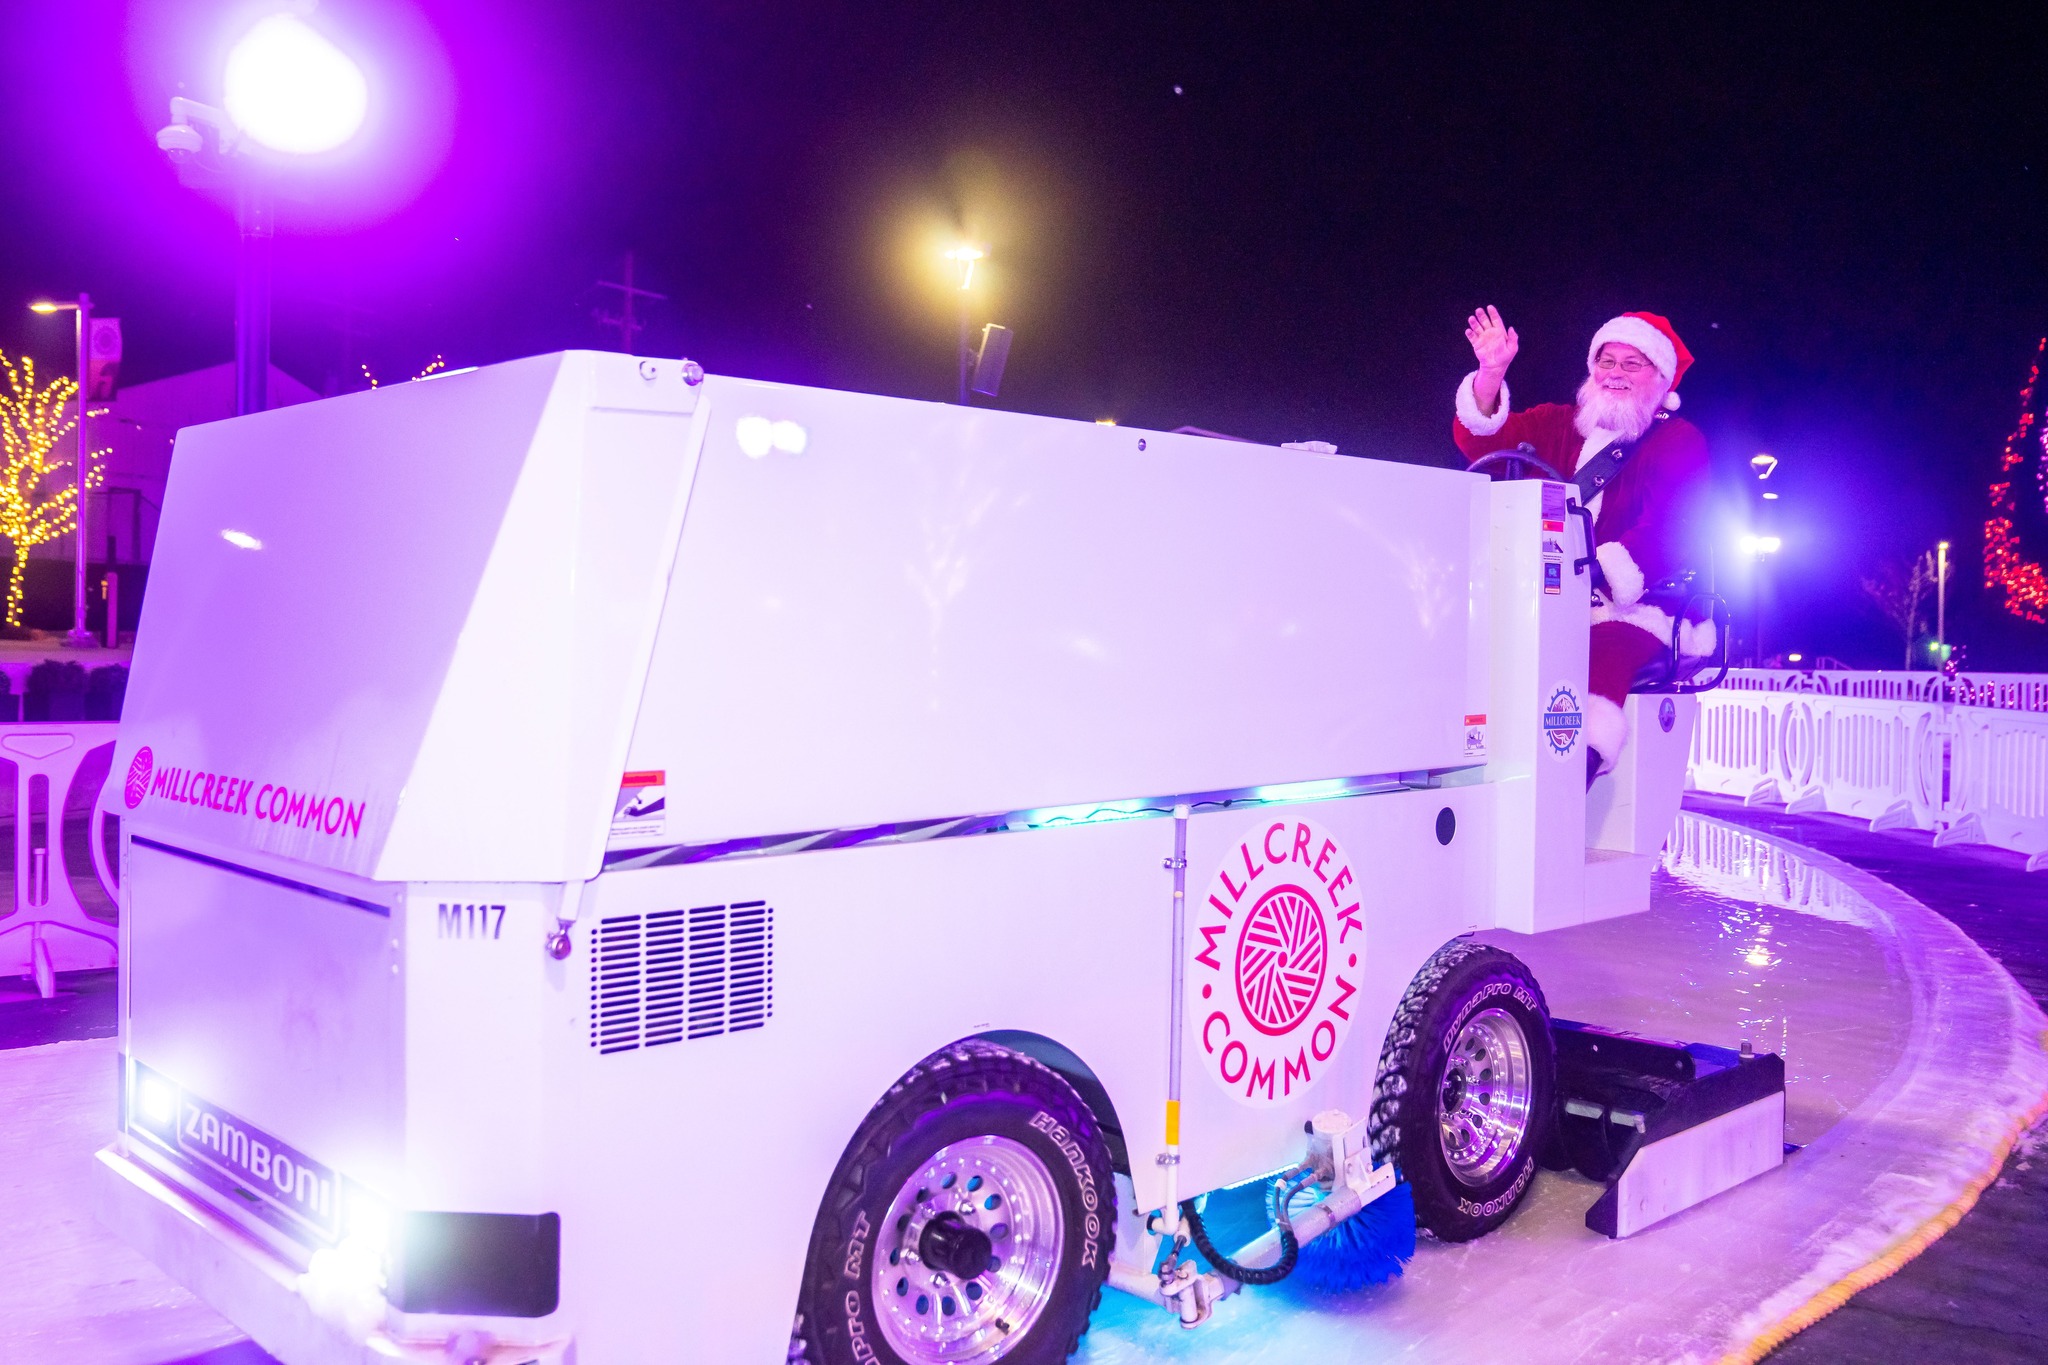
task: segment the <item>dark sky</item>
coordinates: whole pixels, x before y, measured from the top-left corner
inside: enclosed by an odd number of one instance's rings
[[[1988,18],[1899,20],[1870,8],[1599,6],[1589,10],[1083,6],[326,0],[315,19],[362,46],[386,112],[355,159],[306,177],[279,248],[278,360],[319,388],[345,379],[342,306],[359,310],[354,354],[392,380],[443,354],[455,366],[608,340],[590,314],[629,248],[646,285],[666,293],[640,349],[691,355],[717,371],[932,398],[949,394],[954,323],[933,254],[961,229],[992,247],[978,315],[1016,330],[1001,407],[1159,427],[1192,424],[1272,441],[1319,437],[1352,452],[1448,463],[1449,391],[1470,363],[1460,321],[1476,303],[1498,303],[1524,339],[1512,382],[1520,402],[1568,397],[1594,326],[1626,308],[1668,313],[1699,359],[1682,392],[1731,484],[1759,449],[1779,456],[1781,554],[1769,645],[1897,666],[1893,632],[1863,603],[1858,577],[1949,537],[1961,558],[1952,613],[1973,665],[2048,669],[2048,627],[2019,627],[1983,593],[1979,564],[1987,486],[2048,308],[2044,252],[2044,25]],[[62,362],[61,332],[10,302],[85,288],[126,323],[133,380],[227,359],[231,349],[232,225],[220,207],[177,184],[150,139],[174,88],[214,99],[222,44],[263,5],[88,0],[0,18],[7,137],[0,347]],[[2023,479],[2022,528],[2030,554],[2048,554],[2039,487]]]

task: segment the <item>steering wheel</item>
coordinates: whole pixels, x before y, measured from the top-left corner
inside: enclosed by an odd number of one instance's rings
[[[1505,450],[1491,453],[1474,460],[1467,468],[1472,472],[1486,473],[1498,480],[1504,475],[1498,471],[1505,471],[1505,478],[1512,479],[1524,477],[1517,466],[1530,466],[1544,478],[1553,482],[1565,483],[1570,481],[1536,454],[1533,446],[1523,443],[1513,450]]]

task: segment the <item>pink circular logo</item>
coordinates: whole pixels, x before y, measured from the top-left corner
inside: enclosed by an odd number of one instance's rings
[[[153,756],[150,747],[144,746],[134,754],[124,783],[124,797],[127,807],[131,809],[138,808],[147,794],[153,766]]]
[[[1289,1034],[1306,1019],[1321,991],[1327,962],[1328,937],[1317,902],[1300,886],[1282,884],[1269,890],[1252,908],[1238,943],[1234,967],[1236,994],[1247,1019],[1260,1033],[1270,1036]]]
[[[1337,836],[1304,809],[1260,812],[1223,851],[1206,891],[1189,886],[1186,974],[1198,1060],[1237,1101],[1259,1106],[1283,1103],[1300,1096],[1337,1065],[1334,1060],[1360,1004],[1353,998],[1362,982],[1366,928],[1361,891],[1354,865]]]

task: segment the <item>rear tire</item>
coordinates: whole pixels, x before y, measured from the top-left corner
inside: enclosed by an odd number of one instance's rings
[[[1468,1241],[1500,1227],[1526,1194],[1554,1118],[1554,1055],[1546,1002],[1532,974],[1512,953],[1459,939],[1438,950],[1419,971],[1395,1013],[1381,1055],[1369,1132],[1376,1161],[1391,1158],[1412,1189],[1419,1225],[1441,1241]]]
[[[865,1120],[836,1169],[815,1224],[799,1307],[806,1358],[813,1365],[961,1365],[1055,1365],[1071,1356],[1100,1298],[1115,1233],[1112,1163],[1098,1121],[1070,1084],[1036,1060],[980,1040],[966,1040],[928,1057],[896,1083]]]

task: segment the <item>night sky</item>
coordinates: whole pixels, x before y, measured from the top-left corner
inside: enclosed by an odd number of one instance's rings
[[[1197,7],[326,0],[314,15],[369,66],[378,112],[360,147],[300,176],[279,248],[277,362],[319,389],[407,377],[438,354],[455,366],[618,340],[592,318],[628,249],[646,286],[664,293],[638,349],[694,357],[715,371],[935,399],[950,396],[955,323],[937,251],[962,231],[992,249],[975,317],[1016,331],[999,407],[1164,428],[1189,424],[1269,441],[1324,438],[1355,454],[1449,464],[1450,391],[1471,363],[1460,323],[1474,305],[1497,303],[1523,337],[1511,383],[1519,403],[1568,398],[1595,326],[1628,308],[1668,313],[1699,359],[1681,390],[1731,489],[1719,542],[1732,548],[1749,456],[1775,453],[1783,550],[1766,646],[1897,668],[1901,644],[1860,593],[1858,577],[1950,538],[1959,557],[1951,625],[1976,667],[2048,669],[2048,629],[2007,618],[1981,586],[1984,497],[2048,312],[2042,25],[1773,8],[1740,18],[1650,5],[1379,14],[1368,8]],[[225,360],[231,355],[233,224],[221,205],[179,184],[151,140],[173,92],[213,101],[226,42],[272,4],[74,2],[5,7],[0,88],[7,124],[0,347],[63,366],[68,334],[16,305],[85,288],[125,322],[130,382]],[[2021,534],[2030,555],[2048,555],[2041,491],[2023,469]]]

